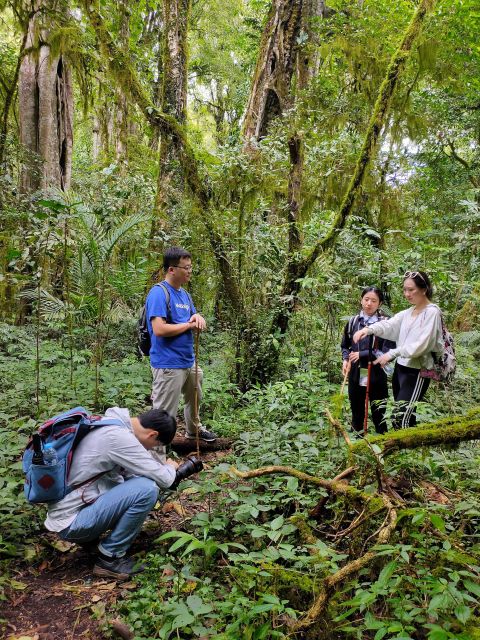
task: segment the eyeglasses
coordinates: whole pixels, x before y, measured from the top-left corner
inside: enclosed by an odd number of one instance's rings
[[[192,272],[193,271],[193,267],[191,265],[187,266],[174,265],[173,268],[179,268],[184,270],[188,272]]]
[[[415,277],[419,277],[425,284],[425,279],[421,274],[420,272],[416,271],[406,271],[403,278],[404,280],[409,278],[414,279]]]

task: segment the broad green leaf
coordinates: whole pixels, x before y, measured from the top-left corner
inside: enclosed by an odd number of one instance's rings
[[[430,514],[430,520],[433,526],[437,529],[442,532],[445,532],[445,523],[444,521],[439,515],[435,514]]]
[[[468,606],[464,605],[458,605],[454,610],[455,615],[459,621],[463,624],[465,624],[471,616],[472,611],[471,610]]]
[[[465,588],[478,597],[480,597],[480,585],[477,584],[470,580],[464,578],[463,583],[465,587]]]
[[[281,528],[284,523],[284,518],[283,516],[279,516],[273,520],[270,524],[271,529],[275,531]]]

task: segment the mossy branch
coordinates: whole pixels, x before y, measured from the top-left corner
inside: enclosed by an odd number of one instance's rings
[[[324,579],[321,591],[311,608],[307,611],[305,615],[292,625],[293,630],[297,631],[313,624],[323,614],[336,587],[349,578],[374,561],[379,556],[375,550],[370,550],[362,556],[348,563],[336,572]],[[376,544],[384,544],[388,543],[396,527],[397,519],[396,511],[386,497],[382,496],[384,503],[388,510],[387,515],[377,535]]]
[[[276,466],[274,465],[255,469],[245,472],[241,471],[231,466],[231,471],[238,477],[244,479],[249,479],[267,475],[276,475],[281,474],[293,476],[305,482],[314,484],[334,493],[347,496],[353,499],[358,499],[364,501],[370,501],[372,496],[350,486],[344,482],[333,480],[327,480],[307,474],[289,466]]]
[[[231,470],[238,478],[247,479],[268,475],[284,474],[296,477],[303,481],[317,485],[337,494],[361,500],[366,503],[368,512],[370,516],[383,510],[387,511],[384,521],[376,533],[376,539],[375,544],[386,544],[389,540],[396,527],[397,519],[396,511],[388,497],[382,494],[368,495],[340,481],[334,480],[327,480],[307,474],[289,466],[270,466],[243,472],[232,466]],[[362,556],[350,562],[333,574],[324,579],[320,594],[312,606],[300,620],[291,623],[291,627],[296,631],[311,625],[322,615],[335,588],[345,580],[358,572],[377,558],[378,554],[372,548]],[[304,521],[300,518],[296,520],[291,518],[299,528],[302,536],[313,542],[314,536]],[[363,512],[357,520],[363,521]]]
[[[480,439],[480,408],[475,408],[463,416],[443,419],[405,430],[395,431],[379,436],[370,436],[367,441],[360,440],[351,446],[350,451],[351,456],[367,453],[373,444],[381,448],[383,457],[400,450],[419,448],[447,444],[456,444],[466,441]]]
[[[344,228],[348,217],[352,210],[357,193],[362,185],[367,166],[372,159],[377,148],[380,134],[386,119],[394,92],[413,45],[421,30],[422,25],[427,15],[433,8],[436,0],[421,0],[398,48],[393,55],[387,69],[386,75],[381,85],[367,129],[362,147],[357,160],[354,172],[338,212],[328,233],[318,241],[308,256],[299,264],[298,277],[303,278],[321,252],[330,249],[335,242],[339,231]]]

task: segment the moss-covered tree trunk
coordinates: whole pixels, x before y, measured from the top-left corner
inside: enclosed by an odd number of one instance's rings
[[[3,110],[0,119],[0,169],[3,165],[5,160],[5,154],[8,131],[9,118],[15,94],[18,87],[18,82],[21,64],[24,53],[28,35],[25,31],[20,48],[14,73],[9,85],[5,83],[5,96],[3,106]]]
[[[188,23],[190,12],[191,0],[165,0],[163,4],[163,28],[161,48],[163,52],[162,68],[161,108],[164,113],[172,115],[180,125],[184,125],[186,121],[187,97],[187,67],[188,61],[187,50]],[[171,215],[171,209],[175,206],[182,194],[184,183],[181,161],[182,149],[180,140],[163,130],[160,141],[159,166],[154,218],[152,223],[151,238],[151,248],[156,248],[155,238],[159,230],[167,226]]]
[[[247,145],[254,140],[259,140],[266,135],[270,122],[284,112],[292,103],[291,82],[295,67],[297,48],[297,42],[300,30],[303,0],[273,0],[263,33],[251,90],[244,121],[243,130],[243,136]]]
[[[48,34],[39,23],[39,13],[31,18],[28,28],[26,47],[30,52],[22,58],[19,74],[19,111],[20,141],[26,153],[20,176],[20,188],[23,193],[50,187],[68,189],[71,177],[71,165],[73,138],[73,94],[71,74],[68,63],[63,55],[52,56],[48,41]]]
[[[117,161],[127,161],[128,157],[129,121],[129,104],[128,97],[121,87],[118,87],[116,91],[115,118],[115,153]],[[122,47],[128,47],[130,35],[130,11],[128,3],[124,0],[120,0],[119,5],[120,12],[119,39]]]
[[[352,177],[340,207],[331,226],[324,236],[319,239],[305,257],[301,257],[300,252],[290,256],[286,271],[286,275],[270,327],[269,334],[276,337],[277,348],[259,350],[255,365],[252,369],[252,382],[265,382],[274,376],[278,365],[280,349],[285,339],[302,281],[320,254],[332,248],[336,241],[339,233],[345,226],[363,182],[368,165],[375,156],[382,130],[386,122],[392,97],[415,41],[419,34],[423,23],[428,13],[433,7],[435,0],[421,0],[397,50],[393,55],[378,94],[374,109],[369,121],[364,139]]]

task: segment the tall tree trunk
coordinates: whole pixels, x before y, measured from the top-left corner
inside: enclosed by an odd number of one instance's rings
[[[128,152],[129,122],[129,106],[127,96],[120,86],[116,91],[116,132],[115,130],[116,140],[115,149],[117,162],[126,160]],[[125,0],[119,0],[120,14],[119,41],[122,48],[128,48],[130,35],[130,10],[128,4]]]
[[[27,40],[28,32],[26,32],[23,37],[18,56],[17,62],[12,80],[9,87],[7,87],[2,116],[1,117],[0,142],[0,168],[2,167],[5,159],[5,153],[8,130],[8,122],[10,110],[18,83],[21,64]]]
[[[243,126],[243,134],[247,147],[253,140],[259,140],[266,135],[269,125],[274,118],[282,114],[291,104],[292,97],[291,88],[292,77],[295,70],[297,43],[301,25],[302,9],[304,0],[273,0],[261,41],[259,54]]]
[[[161,107],[163,112],[172,115],[182,126],[186,121],[187,95],[187,39],[191,0],[164,0],[163,7],[163,18],[164,30],[162,36],[163,63],[162,94]],[[155,216],[152,222],[151,239],[155,237],[157,230],[168,225],[169,209],[176,203],[175,193],[183,187],[183,173],[180,161],[181,155],[181,141],[163,131],[160,142],[159,167],[155,211]]]
[[[25,48],[32,50],[21,61],[19,76],[19,107],[20,141],[26,151],[29,155],[22,167],[20,179],[20,191],[25,192],[54,187],[66,190],[70,186],[73,136],[73,95],[71,73],[63,55],[52,57],[48,42],[48,34],[42,31],[40,43],[38,39],[38,13],[30,20]],[[31,162],[34,157],[38,162]]]

